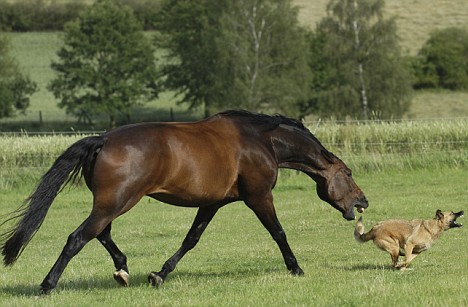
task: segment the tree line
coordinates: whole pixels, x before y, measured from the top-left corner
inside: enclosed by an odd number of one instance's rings
[[[152,38],[143,35],[144,23],[132,7],[114,0],[99,0],[64,25],[64,45],[58,52],[58,60],[51,65],[57,76],[47,87],[58,100],[58,105],[84,122],[91,122],[95,115],[108,114],[110,126],[116,125],[116,116],[122,114],[129,119],[132,107],[156,98],[163,91],[175,91],[178,95],[180,103],[186,103],[191,108],[204,108],[206,116],[225,108],[243,108],[259,112],[280,113],[299,118],[312,114],[342,118],[349,116],[362,119],[400,117],[408,110],[413,88],[442,87],[453,89],[468,89],[468,35],[466,29],[451,28],[434,32],[416,57],[405,56],[399,47],[395,17],[384,18],[384,0],[330,0],[327,6],[327,13],[314,30],[308,30],[298,23],[298,8],[289,0],[198,0],[162,0],[157,14],[150,18],[156,30]],[[0,111],[0,117],[5,117],[26,109],[29,103],[28,96],[36,90],[35,83],[15,69],[16,65],[8,52],[8,42],[4,38],[0,42],[0,70],[10,67],[0,76]],[[154,54],[164,54],[159,59]]]
[[[90,8],[91,3],[87,1],[40,0],[17,0],[13,1],[0,1],[0,30],[17,32],[36,31],[63,31],[66,23],[74,19],[78,18],[81,13]],[[161,0],[115,0],[116,3],[130,7],[137,18],[142,23],[145,30],[154,30],[153,21],[155,17],[159,12],[161,8]]]

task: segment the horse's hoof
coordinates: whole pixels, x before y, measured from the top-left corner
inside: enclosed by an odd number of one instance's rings
[[[127,287],[129,286],[129,275],[125,270],[121,269],[121,270],[114,272],[113,277],[114,275],[114,279],[122,286]]]
[[[41,287],[40,292],[41,296],[45,296],[50,294],[51,290],[52,289],[44,288]]]
[[[291,268],[290,273],[293,275],[298,276],[302,276],[304,275],[304,271],[299,267],[296,268],[292,269]]]
[[[158,288],[163,285],[164,281],[164,279],[156,273],[154,272],[152,272],[148,277],[148,282],[151,283],[152,286]]]

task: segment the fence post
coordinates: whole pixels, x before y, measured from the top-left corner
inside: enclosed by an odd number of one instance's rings
[[[42,112],[43,111],[39,110],[39,126],[42,127],[43,125],[43,119]]]

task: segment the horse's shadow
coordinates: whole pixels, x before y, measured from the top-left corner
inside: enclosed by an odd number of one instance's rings
[[[59,282],[58,286],[52,292],[57,292],[66,291],[72,289],[75,291],[89,291],[89,289],[109,289],[118,288],[119,286],[111,277],[107,278],[103,277],[99,277],[95,278],[89,279],[80,278],[72,280],[63,281]],[[39,298],[40,297],[48,297],[41,294],[39,283],[37,284],[33,284],[27,283],[29,284],[6,285],[1,287],[1,292],[11,296],[20,297],[32,298],[33,297]]]
[[[71,290],[76,291],[81,291],[85,292],[91,289],[96,289],[101,290],[123,288],[110,276],[102,276],[90,278],[80,278],[69,280],[59,281],[58,286],[52,291],[58,293]],[[243,270],[217,272],[213,271],[199,271],[195,272],[183,271],[176,271],[172,273],[166,278],[165,282],[169,283],[174,279],[192,280],[195,278],[210,279],[226,277],[236,278],[236,276],[243,276],[262,275],[266,273],[273,273],[278,271],[273,269],[269,270],[254,270],[247,268]],[[0,291],[10,296],[31,298],[48,297],[40,294],[40,284],[29,284],[6,285],[2,286]],[[130,284],[129,288],[136,287],[152,287],[148,280],[149,273],[141,273],[130,274]]]

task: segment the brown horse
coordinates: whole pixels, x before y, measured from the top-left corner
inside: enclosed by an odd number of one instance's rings
[[[92,239],[97,238],[111,255],[117,270],[113,277],[121,284],[127,287],[129,274],[125,256],[111,239],[111,224],[114,219],[128,211],[145,195],[173,205],[199,208],[192,226],[178,251],[166,261],[161,270],[150,274],[147,280],[154,286],[160,286],[182,257],[195,246],[212,218],[221,207],[232,202],[242,200],[257,216],[279,246],[287,268],[294,275],[303,275],[275,213],[272,192],[276,182],[279,168],[296,169],[309,175],[317,184],[317,195],[341,212],[345,220],[355,219],[354,206],[361,212],[369,205],[365,196],[353,180],[350,169],[337,157],[325,149],[315,137],[299,122],[279,115],[271,116],[250,113],[246,111],[226,111],[201,121],[190,123],[147,123],[123,126],[98,136],[87,137],[70,146],[56,161],[40,182],[23,207],[17,210],[11,219],[19,218],[17,225],[3,236],[2,252],[5,266],[13,264],[42,223],[54,199],[61,188],[78,177],[80,171],[93,195],[93,208],[89,216],[69,237],[61,254],[41,285],[41,293],[48,293],[55,287],[68,262]]]

